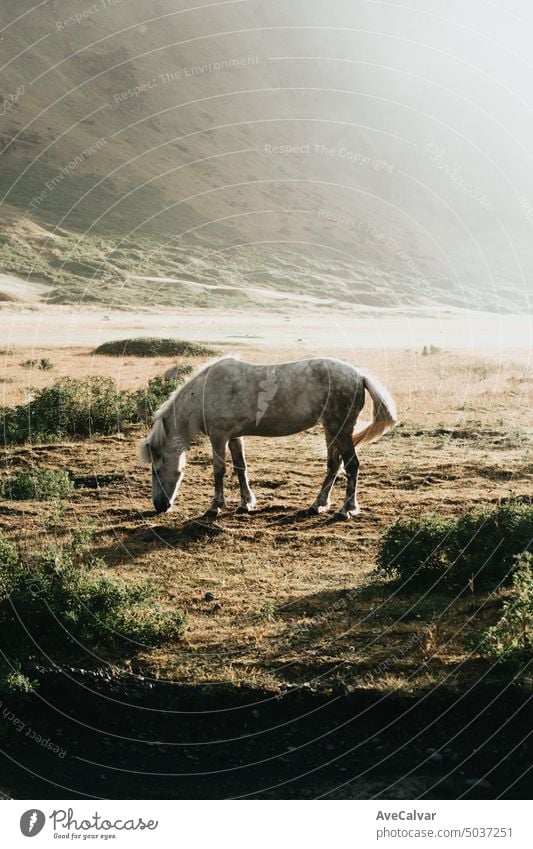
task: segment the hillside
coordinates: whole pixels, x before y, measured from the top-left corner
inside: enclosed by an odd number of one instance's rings
[[[54,0],[36,4],[4,0],[0,16],[3,73],[0,172],[2,270],[53,285],[51,300],[64,303],[185,304],[208,307],[274,305],[267,298],[247,296],[250,289],[301,295],[300,306],[315,307],[307,296],[340,305],[456,307],[520,312],[529,306],[533,209],[529,152],[531,95],[520,74],[528,49],[516,17],[474,1],[467,11],[438,0],[386,9],[380,4],[313,1],[292,3],[233,0],[190,7],[182,0],[100,0],[92,5]],[[133,277],[171,278],[153,282]]]

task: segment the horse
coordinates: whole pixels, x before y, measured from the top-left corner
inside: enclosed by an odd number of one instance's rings
[[[360,511],[356,495],[359,462],[355,447],[378,439],[397,422],[396,406],[390,394],[374,375],[340,360],[329,358],[318,358],[272,364],[252,364],[229,355],[208,363],[181,385],[155,413],[151,432],[140,444],[140,461],[152,465],[152,498],[156,513],[167,512],[172,508],[184,476],[186,454],[198,433],[207,434],[212,446],[214,477],[214,498],[204,517],[212,520],[227,506],[224,496],[224,481],[228,446],[239,484],[241,498],[237,513],[250,513],[256,507],[256,498],[250,487],[244,450],[244,436],[283,437],[306,430],[320,422],[324,430],[327,448],[327,472],[318,495],[308,511],[313,516],[330,509],[330,494],[343,462],[346,475],[346,495],[337,517],[344,520],[355,517]],[[356,421],[364,405],[366,390],[373,402],[373,420],[361,430],[355,431]]]

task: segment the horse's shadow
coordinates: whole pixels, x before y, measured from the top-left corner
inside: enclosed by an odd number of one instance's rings
[[[175,526],[151,524],[144,527],[138,535],[139,541],[151,544],[157,543],[168,546],[185,548],[192,544],[200,542],[207,542],[220,536],[225,532],[223,527],[215,521],[199,516]]]
[[[280,506],[268,506],[249,513],[240,514],[235,511],[228,510],[215,519],[206,518],[203,514],[175,524],[157,523],[157,513],[145,514],[145,523],[124,529],[111,546],[101,548],[98,552],[99,556],[115,559],[120,548],[131,557],[141,556],[155,547],[185,549],[202,543],[206,544],[228,533],[244,530],[253,530],[282,528],[286,530],[292,528],[312,531],[337,522],[335,514],[310,515],[307,509],[296,509]]]
[[[311,530],[315,530],[316,528],[335,524],[340,520],[336,513],[311,514],[308,509],[299,510],[295,512],[291,511],[290,514],[280,513],[278,508],[272,508],[273,515],[267,523],[269,527],[299,525],[305,524]]]

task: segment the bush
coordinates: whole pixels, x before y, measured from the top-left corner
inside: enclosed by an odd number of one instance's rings
[[[4,662],[0,662],[0,693],[7,695],[26,695],[32,692],[37,683],[32,680],[21,671],[21,664],[17,661],[12,669],[9,665]]]
[[[0,481],[0,497],[9,498],[15,500],[36,499],[43,501],[63,498],[70,494],[73,489],[73,485],[67,472],[63,470],[36,470],[28,472],[21,472]]]
[[[0,574],[9,573],[16,568],[19,560],[17,550],[9,541],[0,530]]]
[[[531,658],[533,651],[533,556],[529,552],[525,552],[515,558],[515,567],[512,578],[511,596],[504,602],[502,615],[497,624],[486,630],[482,636],[480,646],[481,652],[501,661],[511,661],[517,663]]]
[[[142,421],[148,420],[163,403],[168,399],[170,395],[192,370],[192,366],[185,364],[177,364],[176,369],[176,378],[169,378],[164,375],[157,375],[149,381],[146,388],[133,393],[133,397],[137,414]]]
[[[515,557],[529,548],[533,540],[533,504],[512,501],[508,501],[489,512],[467,514],[457,521],[453,537],[453,548],[450,552],[453,561],[453,572],[458,581],[467,582],[471,577],[477,586],[495,587],[502,582],[509,583],[515,564]]]
[[[382,538],[378,555],[378,568],[387,575],[412,585],[431,586],[437,579],[442,587],[462,588],[469,585],[474,589],[493,588],[509,582],[514,568],[514,557],[530,547],[533,536],[533,505],[509,500],[493,510],[467,514],[458,520],[444,520],[430,516],[419,519],[402,519],[387,529]]]
[[[11,655],[23,663],[42,652],[56,651],[63,658],[73,659],[85,654],[109,649],[120,656],[135,654],[141,648],[152,647],[181,636],[186,618],[179,612],[165,610],[158,601],[156,587],[149,583],[129,583],[105,574],[106,563],[92,556],[83,533],[66,545],[49,547],[31,562],[23,562],[15,549],[0,532],[0,642],[9,646]]]
[[[129,393],[118,390],[112,378],[93,377],[77,379],[67,377],[56,380],[51,386],[37,390],[28,404],[6,409],[1,412],[5,442],[44,441],[62,437],[85,436],[97,433],[107,434],[118,431],[123,423],[133,418],[133,402]]]
[[[26,404],[11,408],[0,409],[0,440],[3,431],[4,444],[32,441],[48,441],[59,438],[83,437],[98,434],[106,435],[119,431],[124,424],[138,420],[145,421],[169,396],[193,369],[189,363],[178,363],[175,367],[176,377],[169,378],[164,375],[159,375],[150,380],[146,388],[132,392],[119,390],[112,378],[94,377],[80,379],[60,378],[50,386],[35,391],[32,399]]]
[[[41,370],[49,370],[53,368],[53,364],[49,358],[40,358],[39,360],[33,359],[28,359],[20,363],[21,367],[24,368],[29,369],[37,367]]]
[[[421,519],[409,518],[399,520],[386,530],[381,540],[378,558],[379,568],[390,577],[399,577],[402,581],[413,580],[433,582],[448,566],[446,543],[455,526],[453,520],[443,520],[433,516],[426,516]]]
[[[198,343],[168,338],[149,337],[141,338],[118,340],[104,343],[97,347],[93,353],[99,355],[148,357],[163,356],[212,356],[217,353],[214,349]]]

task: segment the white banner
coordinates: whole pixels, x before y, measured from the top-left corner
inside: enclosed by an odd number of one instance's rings
[[[305,801],[187,801],[183,800],[23,801],[17,800],[0,803],[0,823],[3,847],[28,846],[28,841],[35,838],[35,848],[70,843],[127,847],[186,847],[192,849],[255,849],[289,848],[322,849],[331,846],[358,849],[374,846],[402,846],[410,848],[466,846],[528,849],[532,846],[531,825],[526,820],[526,802],[512,801]]]

